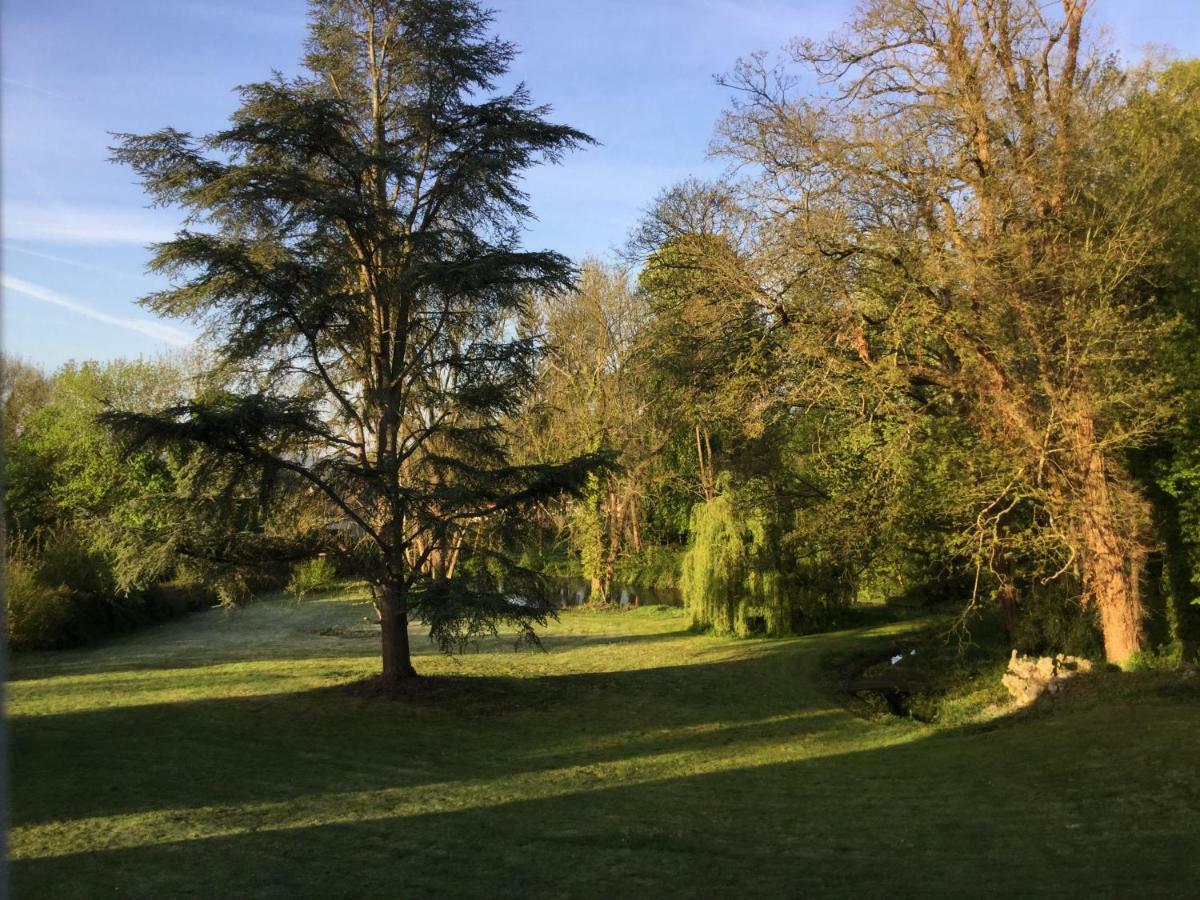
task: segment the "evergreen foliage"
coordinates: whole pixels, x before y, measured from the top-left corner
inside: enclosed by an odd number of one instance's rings
[[[584,133],[552,122],[521,85],[504,94],[496,89],[515,56],[515,47],[488,34],[492,16],[471,0],[323,0],[313,3],[305,76],[246,85],[228,128],[200,139],[169,128],[149,135],[120,135],[113,157],[136,171],[156,203],[184,208],[190,227],[156,247],[153,268],[173,278],[173,286],[143,300],[155,312],[200,321],[219,348],[212,376],[222,389],[152,413],[116,412],[106,418],[137,446],[201,446],[268,479],[286,472],[323,498],[341,527],[323,534],[328,550],[357,561],[376,587],[384,635],[384,678],[390,685],[411,674],[407,625],[411,613],[423,618],[442,647],[511,623],[528,636],[550,611],[535,590],[520,604],[510,602],[504,581],[523,576],[495,552],[467,578],[458,562],[481,546],[482,533],[526,504],[580,488],[587,474],[606,463],[601,453],[548,464],[516,464],[505,425],[529,389],[542,347],[536,337],[513,334],[533,292],[562,292],[574,279],[570,262],[555,252],[521,250],[518,237],[530,210],[518,182],[523,171],[591,141]]]

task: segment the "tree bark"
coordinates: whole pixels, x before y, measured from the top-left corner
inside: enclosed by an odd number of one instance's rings
[[[699,473],[702,494],[706,502],[711,502],[714,497],[714,483],[711,466],[711,446],[708,440],[707,431],[703,432],[703,440],[701,427],[697,424],[695,428],[695,432]],[[708,458],[706,466],[705,451],[706,446],[708,450]]]
[[[1088,419],[1082,425],[1075,441],[1081,489],[1080,547],[1083,557],[1083,584],[1086,598],[1096,604],[1100,617],[1107,660],[1114,663],[1123,663],[1143,647],[1144,635],[1144,612],[1131,565],[1131,542],[1122,534],[1114,508],[1102,453],[1091,438],[1094,430]]]
[[[608,493],[608,524],[609,528],[608,541],[608,551],[604,566],[603,577],[606,598],[611,593],[615,577],[615,566],[620,550],[624,529],[625,503],[619,499],[615,488],[610,479]]]
[[[631,539],[634,551],[639,554],[643,551],[639,525],[640,507],[638,501],[637,494],[630,495],[628,515],[631,532]]]
[[[385,585],[380,606],[382,649],[382,683],[389,689],[397,687],[402,681],[416,677],[417,673],[412,665],[408,631],[407,608],[403,588],[397,585]]]
[[[1014,635],[1018,622],[1019,597],[1017,589],[1010,572],[1007,560],[1004,560],[994,566],[999,581],[998,596],[1000,604],[1003,624],[1010,639]]]

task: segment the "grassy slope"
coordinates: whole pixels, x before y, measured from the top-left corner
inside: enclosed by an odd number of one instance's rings
[[[353,696],[341,686],[376,670],[375,639],[364,626],[365,606],[341,600],[261,603],[231,616],[212,611],[85,651],[17,657],[9,697],[15,761],[13,875],[18,897],[699,896],[791,895],[904,896],[1007,894],[1183,896],[1195,893],[1200,852],[1200,706],[1193,691],[1147,691],[1114,701],[1063,703],[1053,714],[1001,723],[987,730],[936,730],[900,721],[872,723],[849,716],[819,684],[818,660],[892,635],[901,625],[782,641],[738,641],[687,634],[679,611],[568,612],[546,637],[547,654],[513,652],[501,641],[458,660],[423,654],[419,670],[472,677],[399,703]]]

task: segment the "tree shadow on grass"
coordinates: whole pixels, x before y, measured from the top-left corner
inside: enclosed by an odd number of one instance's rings
[[[1148,711],[1123,734],[1114,734],[1110,719],[1088,713],[979,735],[926,731],[903,745],[868,748],[847,745],[824,756],[758,765],[731,756],[715,770],[699,773],[660,771],[628,784],[537,781],[541,796],[522,797],[487,788],[420,809],[389,808],[386,799],[355,822],[294,822],[285,828],[252,818],[220,836],[171,841],[149,832],[141,845],[16,861],[12,867],[19,896],[243,896],[266,897],[397,896],[409,897],[648,896],[1185,896],[1193,890],[1200,835],[1195,807],[1183,802],[1200,794],[1200,772],[1191,764],[1188,737],[1200,722],[1198,711],[1165,707]]]
[[[1200,721],[1200,708],[1170,700],[1112,712],[1102,706],[980,733],[868,724],[848,716],[812,677],[819,657],[862,635],[831,634],[790,641],[731,643],[744,657],[651,668],[529,677],[475,676],[447,702],[392,702],[354,698],[344,687],[95,709],[13,719],[15,778],[15,852],[32,854],[28,831],[43,834],[42,857],[14,862],[18,896],[359,896],[842,895],[977,895],[981,893],[1153,894],[1156,884],[1179,896],[1183,862],[1196,858],[1200,778],[1191,749]],[[97,850],[120,826],[129,832],[116,849]],[[171,669],[180,689],[197,673]],[[629,635],[649,641],[673,635]]]
[[[150,671],[199,668],[240,663],[276,661],[282,663],[298,660],[377,659],[380,655],[378,628],[337,629],[329,626],[297,630],[290,638],[271,635],[261,641],[223,642],[192,640],[164,648],[144,640],[141,634],[136,641],[124,636],[98,646],[74,650],[16,655],[9,680],[14,682],[48,678],[99,675],[141,674]],[[684,638],[694,634],[686,628],[641,634],[550,634],[540,636],[543,651],[553,653],[605,646],[649,645]],[[464,655],[541,651],[517,644],[512,636],[486,637],[466,648]],[[415,661],[419,668],[422,657],[442,655],[423,626],[415,623],[409,628]]]
[[[219,803],[274,801],[332,789],[364,790],[616,760],[635,755],[735,746],[738,740],[801,738],[843,716],[802,674],[814,656],[845,637],[824,634],[797,641],[749,641],[710,647],[745,654],[741,659],[635,669],[520,677],[475,675],[427,680],[448,685],[448,691],[397,703],[352,697],[345,684],[363,676],[351,657],[339,683],[316,690],[295,689],[306,680],[340,678],[327,665],[308,670],[287,663],[318,662],[327,658],[315,655],[298,660],[254,658],[267,672],[174,667],[64,686],[49,680],[38,689],[70,691],[88,709],[18,717],[11,720],[17,773],[15,822],[22,823]],[[631,646],[678,640],[686,631],[552,641],[550,653],[598,644]],[[186,699],[187,691],[226,694],[218,699]],[[153,703],[175,691],[185,697]]]
[[[742,734],[757,739],[806,735],[839,712],[811,695],[780,688],[779,654],[768,652],[742,659],[630,670],[526,677],[478,676],[436,679],[446,690],[394,702],[353,697],[345,683],[321,689],[110,707],[12,718],[10,725],[16,774],[14,822],[47,821],[207,803],[236,803],[279,800],[316,791],[359,790],[616,760],[631,755],[700,749],[737,741]],[[153,683],[155,691],[183,690],[192,684],[194,672],[179,669]],[[97,690],[121,690],[119,683],[96,685]]]

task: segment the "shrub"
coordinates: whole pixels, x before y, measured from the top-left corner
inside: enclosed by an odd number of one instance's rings
[[[301,600],[309,593],[318,593],[331,590],[336,586],[336,572],[332,563],[325,557],[319,557],[299,563],[294,567],[292,576],[286,587],[287,591],[295,596],[297,600]]]
[[[7,566],[5,581],[6,636],[12,649],[45,649],[68,644],[75,611],[72,602],[72,591],[61,585],[49,587],[39,582],[33,569],[22,561],[10,560]]]
[[[50,649],[74,646],[128,624],[136,620],[141,597],[117,594],[110,564],[103,556],[92,552],[70,530],[49,534],[38,547],[17,543],[10,548],[8,583],[13,596],[8,602],[9,614],[15,621],[8,626],[10,640],[15,649]]]
[[[64,531],[45,543],[36,559],[36,572],[38,581],[45,585],[63,586],[77,593],[93,597],[111,597],[118,593],[110,562],[102,555],[89,550],[75,534]]]
[[[236,569],[231,569],[218,574],[214,583],[214,588],[219,604],[228,610],[233,607],[247,605],[253,598],[254,592],[249,580],[244,572]]]
[[[1178,643],[1168,643],[1134,653],[1121,667],[1127,671],[1164,671],[1177,669],[1185,663],[1182,645]]]
[[[14,543],[6,574],[6,631],[10,646],[17,650],[57,649],[76,646],[115,632],[126,631],[212,604],[215,592],[207,584],[172,582],[126,591],[118,589],[109,557],[88,549],[73,533],[63,532],[51,536],[39,548]]]
[[[1022,598],[1016,627],[1012,636],[1012,644],[1023,654],[1041,656],[1060,652],[1089,659],[1102,659],[1104,654],[1101,633],[1095,608],[1083,606],[1072,591],[1070,584],[1051,584],[1028,591]]]
[[[210,607],[219,601],[215,589],[207,582],[196,579],[178,578],[156,584],[147,591],[147,595],[154,608],[164,617],[170,617],[191,611],[195,611]]]

